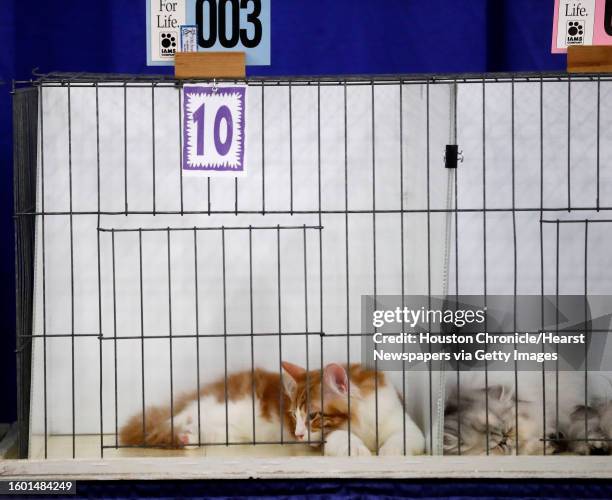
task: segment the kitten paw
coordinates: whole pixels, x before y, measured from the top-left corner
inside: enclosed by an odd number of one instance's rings
[[[363,444],[359,443],[355,446],[351,446],[350,452],[350,456],[371,456],[372,454],[370,450]],[[348,454],[348,448],[347,450],[347,456]]]
[[[349,451],[348,433],[341,431],[334,431],[327,438],[324,447],[324,456],[349,456],[353,457],[358,456],[370,456],[373,454],[358,437],[351,435],[350,449]]]
[[[412,435],[405,438],[403,433],[399,432],[391,435],[379,449],[379,455],[385,456],[418,455],[422,454],[424,450],[424,439],[421,433]],[[405,440],[405,447],[404,444],[404,438]]]
[[[178,428],[175,428],[175,439],[178,446],[181,447],[198,444],[198,433],[197,424],[195,424],[192,418],[188,417],[184,423],[178,423]]]
[[[187,432],[179,432],[177,435],[177,440],[179,444],[179,445],[186,446],[194,443],[191,443],[192,439],[191,433]]]
[[[363,444],[357,444],[351,443],[350,451],[347,443],[345,446],[330,446],[326,445],[324,451],[324,456],[349,456],[353,457],[364,456],[371,456],[372,454],[370,450]]]

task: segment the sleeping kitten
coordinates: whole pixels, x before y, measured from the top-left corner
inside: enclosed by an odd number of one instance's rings
[[[606,402],[596,401],[590,406],[577,406],[570,418],[571,422],[567,432],[567,451],[581,455],[609,455],[612,451],[612,402]]]
[[[544,453],[544,445],[541,440],[542,432],[542,420],[538,417],[536,405],[528,401],[515,400],[515,392],[502,384],[483,389],[463,389],[458,400],[456,394],[449,396],[446,407],[443,444],[445,455],[486,455],[488,444],[489,455],[511,455],[515,454],[540,455]],[[551,441],[546,441],[546,454],[557,451]],[[518,428],[516,411],[515,403],[518,408]],[[486,408],[488,394],[488,423]]]
[[[254,433],[257,442],[299,441],[318,447],[324,442],[324,454],[332,456],[348,456],[350,436],[350,456],[366,456],[377,452],[382,455],[422,454],[425,446],[424,435],[409,416],[405,414],[405,433],[403,405],[394,387],[386,381],[384,374],[370,371],[355,363],[347,367],[331,363],[324,368],[322,382],[320,370],[308,371],[294,364],[282,362],[282,374],[256,369],[252,376],[250,371],[229,375],[226,385],[222,379],[203,388],[200,392],[186,395],[175,401],[173,419],[169,407],[151,407],[145,413],[144,431],[142,415],[134,415],[121,430],[120,439],[122,444],[135,446],[180,447],[201,443],[252,443]],[[378,451],[376,447],[376,376],[378,385]],[[253,428],[253,389],[255,393],[255,432]]]

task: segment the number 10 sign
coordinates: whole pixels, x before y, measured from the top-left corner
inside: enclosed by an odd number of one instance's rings
[[[183,162],[182,167],[184,172],[200,172],[207,175],[214,173],[241,174],[245,172],[245,86],[218,87],[200,86],[184,86],[183,127]]]

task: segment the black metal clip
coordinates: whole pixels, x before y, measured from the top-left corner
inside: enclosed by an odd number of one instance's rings
[[[456,169],[459,162],[463,162],[464,158],[463,157],[463,152],[458,150],[458,145],[454,144],[455,145],[446,145],[446,149],[444,157],[445,168],[449,168]]]

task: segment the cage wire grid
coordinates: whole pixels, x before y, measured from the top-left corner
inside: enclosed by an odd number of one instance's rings
[[[76,458],[79,420],[77,385],[78,341],[97,343],[97,397],[87,400],[96,405],[100,456],[107,449],[119,449],[119,363],[122,343],[134,343],[134,363],[139,365],[137,405],[145,418],[145,345],[168,341],[169,402],[174,423],[176,344],[182,340],[194,340],[196,361],[193,377],[199,391],[201,382],[201,344],[218,338],[224,359],[219,374],[228,380],[228,344],[242,337],[246,342],[244,369],[256,369],[255,343],[267,336],[277,343],[278,372],[287,345],[303,336],[306,369],[312,369],[313,356],[323,371],[325,345],[336,339],[344,343],[334,351],[346,364],[360,360],[351,342],[367,334],[356,328],[354,281],[362,294],[390,293],[387,278],[380,278],[388,244],[396,247],[398,262],[384,272],[400,274],[393,292],[403,295],[415,289],[430,297],[434,294],[480,293],[485,297],[502,282],[515,299],[521,291],[521,264],[526,262],[518,243],[525,220],[536,223],[537,266],[529,265],[539,288],[528,290],[543,297],[552,284],[556,296],[569,291],[560,286],[564,240],[560,227],[583,227],[583,261],[581,285],[586,304],[590,281],[595,281],[595,293],[609,292],[609,281],[588,277],[589,245],[594,226],[607,227],[606,187],[610,179],[603,160],[610,142],[602,128],[611,126],[601,108],[609,101],[612,75],[521,74],[251,79],[244,81],[259,101],[259,133],[249,140],[260,144],[255,178],[223,180],[206,178],[197,189],[199,202],[194,204],[181,169],[181,154],[161,158],[158,148],[160,120],[156,92],[175,92],[175,139],[181,152],[181,83],[168,78],[118,75],[50,74],[30,82],[16,82],[14,97],[15,151],[15,229],[16,233],[18,406],[21,456],[26,458],[33,425],[43,437],[44,457],[48,457],[52,392],[59,380],[48,375],[48,344],[60,341],[69,352],[69,432],[72,458]],[[430,454],[440,454],[446,385],[461,397],[463,373],[444,374],[430,366],[423,379],[411,380],[405,365],[396,384],[405,407],[417,380],[427,386],[418,404]],[[49,265],[44,241],[54,218],[67,225],[68,249],[62,257],[67,261],[68,331],[52,331],[47,325]],[[97,330],[79,332],[75,280],[75,233],[82,218],[95,226],[94,285]],[[143,189],[151,198],[134,202],[130,164],[130,93],[149,93],[150,113],[150,179]],[[96,188],[90,193],[95,205],[74,199],[73,140],[82,132],[73,128],[75,93],[86,91],[96,110],[89,118],[96,144],[88,159]],[[156,247],[167,292],[167,328],[149,336],[145,328],[143,240],[159,235]],[[177,252],[191,248],[195,297],[194,328],[179,332],[173,305],[173,241],[184,238]],[[216,333],[202,333],[201,248],[217,237],[216,268],[220,270],[221,300],[215,312],[222,320]],[[137,333],[118,335],[118,293],[122,287],[120,259],[128,254],[118,247],[129,237],[136,256]],[[336,205],[327,199],[322,123],[321,89],[336,90],[338,145],[333,161],[339,173]],[[120,139],[114,190],[104,186],[101,135],[101,93],[118,91],[119,105],[114,111]],[[260,329],[255,326],[257,292],[254,277],[254,247],[257,243],[270,251],[272,287],[265,291],[276,306],[275,328]],[[236,233],[242,236],[244,301],[248,329],[232,330],[228,324],[228,273],[238,260],[226,248]],[[48,89],[62,92],[65,117],[63,133],[67,136],[67,152],[61,157],[45,139],[45,102]],[[380,89],[394,93],[395,156],[390,168],[379,157],[377,104],[385,98]],[[300,176],[297,108],[300,88],[310,91],[310,107],[301,116],[311,120],[312,129],[304,140],[315,152],[305,162],[315,180],[307,191]],[[362,126],[371,136],[362,160],[351,153],[351,93],[357,89],[369,122]],[[268,142],[274,133],[265,106],[284,98],[286,157],[275,166]],[[45,192],[45,150],[51,149],[67,177],[67,199],[58,203]],[[229,446],[235,444],[305,444],[284,438],[282,419],[278,440],[257,440],[253,386],[253,440],[236,442],[230,440],[226,382],[224,441],[204,442],[199,429],[197,446]],[[491,254],[497,260],[491,231],[509,214],[511,235],[493,233],[512,253],[505,274],[491,276]],[[335,262],[343,269],[342,286],[332,287],[326,279],[324,241],[334,224],[340,256]],[[555,165],[552,184],[566,188],[563,197],[549,191],[544,178],[550,174],[546,137],[549,133],[566,145],[564,169]],[[572,104],[572,96],[585,87],[595,111],[590,116],[595,145],[577,132],[572,120],[586,120]],[[303,328],[285,328],[283,308],[292,286],[302,292]],[[516,118],[519,88],[535,107],[535,123],[519,134]],[[546,122],[547,100],[566,91],[565,125]],[[329,329],[325,300],[345,303],[344,328]],[[408,219],[421,218],[422,255],[406,243]],[[542,420],[542,454],[547,454],[547,373],[541,372]],[[409,172],[421,181],[422,197],[414,204],[406,197],[408,163],[418,157]],[[170,174],[175,176],[176,204],[166,204],[158,176]],[[593,159],[590,177],[572,167],[572,147]],[[534,171],[526,178],[517,158],[518,147],[535,151]],[[369,282],[354,274],[355,253],[363,253],[361,245],[371,247],[359,260],[370,260]],[[445,168],[444,146],[451,144],[464,152],[456,168]],[[548,228],[554,227],[554,277],[547,276]],[[367,172],[356,192],[367,197],[363,203],[350,196],[354,171]],[[519,371],[517,365],[510,377],[515,391],[515,424],[518,429]],[[417,286],[409,282],[408,262],[426,269]],[[33,352],[42,356],[38,390],[32,372]],[[499,148],[510,176],[509,197],[507,179],[498,179]],[[398,189],[392,202],[380,193],[381,185],[395,183]],[[506,190],[505,197],[487,190],[487,174]],[[32,421],[31,387],[41,397],[36,422]],[[560,373],[553,370],[558,431]],[[273,175],[284,168],[281,203],[273,194],[279,187]],[[589,369],[584,367],[584,406],[589,404]],[[597,236],[595,258],[600,260],[607,234]],[[485,393],[487,455],[489,451],[489,395]],[[499,104],[498,88],[504,88],[507,111],[490,108]],[[501,113],[511,115],[505,131],[495,129]],[[284,244],[292,245],[295,261],[287,266]],[[387,225],[399,233],[399,241],[390,238]],[[285,269],[296,271],[291,281],[283,279]],[[491,375],[485,366],[483,386],[488,387]],[[525,201],[520,188],[537,195]],[[492,134],[503,146],[490,147]],[[432,127],[432,106],[436,106],[436,125]],[[588,441],[588,422],[586,416],[584,442]],[[378,405],[375,414],[378,450]],[[419,107],[415,117],[406,110]],[[255,268],[264,264],[256,255]],[[104,439],[110,427],[111,441]]]

